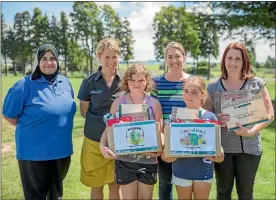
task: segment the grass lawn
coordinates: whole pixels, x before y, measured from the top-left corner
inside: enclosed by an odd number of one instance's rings
[[[17,161],[15,158],[14,133],[14,127],[10,126],[2,117],[2,189],[1,187],[2,194],[2,199],[23,199],[23,194],[20,179]],[[263,148],[264,150],[262,158],[255,182],[255,199],[275,199],[275,126],[273,125],[264,130],[262,134]],[[78,108],[74,121],[73,139],[74,147],[74,151],[70,168],[67,176],[64,182],[64,199],[88,199],[90,190],[79,182],[80,167],[80,159],[81,147],[83,139],[83,129],[84,121],[80,114],[79,110]],[[22,77],[7,76],[9,77],[2,76],[2,105],[5,96],[8,90],[15,82]],[[79,102],[76,97],[82,80],[81,78],[69,78],[72,84],[75,92],[75,99],[79,109]],[[267,85],[272,98],[275,98],[275,84],[271,81],[267,81]],[[210,199],[215,199],[216,183],[215,185],[215,178],[214,181],[211,192]],[[156,184],[154,188],[154,199],[158,199],[158,184]],[[233,192],[233,199],[237,199],[235,189]],[[176,200],[177,196],[175,189],[174,188],[174,197]],[[156,68],[151,70],[157,70]]]

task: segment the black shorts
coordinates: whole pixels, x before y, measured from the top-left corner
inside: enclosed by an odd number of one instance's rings
[[[68,171],[70,164],[71,158],[70,156],[65,158],[53,160],[45,161],[34,161],[18,160],[21,179],[25,199],[47,199],[57,199],[62,197],[63,193],[63,186],[62,182],[66,175]]]
[[[150,185],[154,185],[157,181],[157,164],[145,164],[128,162],[117,160],[115,162],[115,183],[119,185],[123,185],[131,183],[137,180],[138,181],[145,184]]]

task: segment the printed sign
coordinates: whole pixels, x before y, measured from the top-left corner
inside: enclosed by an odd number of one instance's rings
[[[208,155],[212,155],[221,156],[221,129],[219,125],[212,123],[192,123],[173,123],[169,126],[165,126],[164,130],[165,150],[164,148],[165,153],[165,157],[203,157]]]
[[[171,123],[170,128],[170,156],[193,155],[198,155],[202,156],[211,155],[216,155],[216,125],[208,123],[203,124],[187,123]]]
[[[241,124],[246,127],[256,124],[268,121],[268,117],[262,97],[260,94],[259,94],[252,96],[248,97],[226,104],[222,105],[221,109],[223,113],[228,113],[230,116],[230,121],[226,123],[229,131],[231,131],[235,130],[239,128],[236,124],[237,122]]]
[[[157,135],[157,131],[156,124],[154,120],[150,120],[146,121],[132,122],[113,124],[114,151],[115,155],[123,155],[140,153],[149,152],[156,152],[160,150],[159,143],[159,139]]]

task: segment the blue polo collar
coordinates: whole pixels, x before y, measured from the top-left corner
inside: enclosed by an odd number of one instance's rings
[[[50,82],[46,79],[45,78],[42,74],[41,78],[34,80],[37,81],[39,83],[50,83],[53,84]],[[62,82],[62,80],[58,74],[56,78],[56,80],[52,83],[54,84]]]

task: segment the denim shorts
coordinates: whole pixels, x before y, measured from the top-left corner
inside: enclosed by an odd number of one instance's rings
[[[174,184],[178,186],[184,187],[188,187],[192,186],[193,182],[205,182],[211,184],[212,184],[213,178],[212,179],[204,180],[189,180],[176,177],[173,174],[172,177],[172,184]]]

